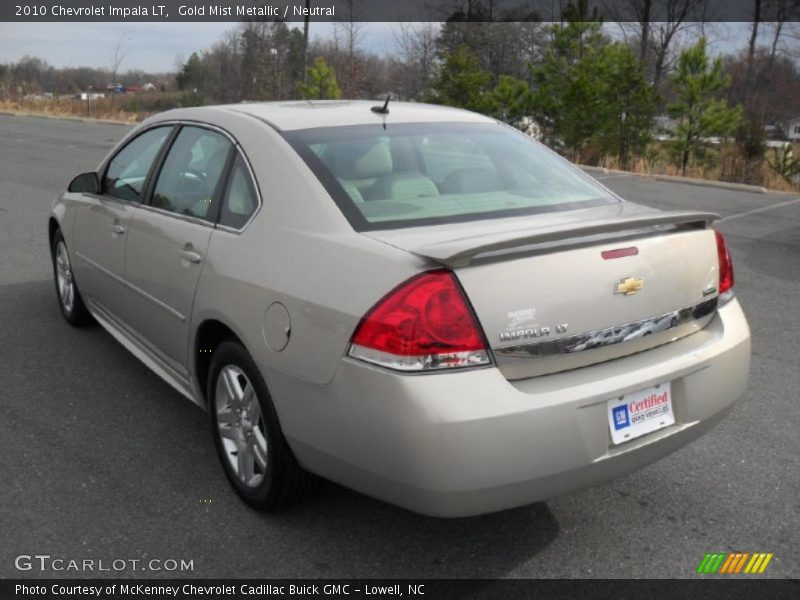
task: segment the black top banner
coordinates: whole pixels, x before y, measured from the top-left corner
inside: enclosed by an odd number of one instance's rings
[[[565,19],[645,22],[673,21],[692,22],[747,22],[755,19],[757,0],[586,0],[501,0],[156,0],[151,3],[134,0],[4,0],[0,5],[0,21],[39,22],[165,22],[275,20],[291,22],[314,21],[392,22],[493,21],[560,21]],[[763,21],[800,21],[800,3],[790,1],[780,2],[762,2],[758,5],[758,20]]]

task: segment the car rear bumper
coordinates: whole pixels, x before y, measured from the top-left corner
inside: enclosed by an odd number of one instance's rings
[[[686,338],[635,355],[571,371],[510,382],[495,368],[415,376],[394,373],[345,358],[333,382],[323,388],[272,372],[269,379],[284,431],[299,461],[309,470],[362,492],[417,512],[446,518],[491,512],[527,504],[633,471],[685,445],[715,424],[746,389],[750,359],[750,333],[739,303],[734,299],[721,309],[706,329]],[[675,424],[615,447],[611,441],[606,411],[606,400],[671,381]]]

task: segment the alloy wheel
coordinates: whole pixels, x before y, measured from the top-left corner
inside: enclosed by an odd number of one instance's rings
[[[268,449],[264,419],[259,401],[250,380],[240,368],[234,365],[226,365],[219,371],[215,391],[215,415],[224,453],[233,472],[244,485],[254,488],[261,484],[266,474]]]
[[[63,241],[58,241],[56,248],[56,272],[59,297],[63,307],[66,313],[72,313],[75,301],[75,289],[69,257],[65,245]]]

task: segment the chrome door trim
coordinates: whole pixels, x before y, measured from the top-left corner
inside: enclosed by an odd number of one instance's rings
[[[121,198],[107,194],[81,193],[84,196],[100,202],[111,202],[125,206],[128,206],[133,209],[143,206],[142,203],[138,201],[134,201],[127,199]]]
[[[222,231],[229,233],[235,234],[239,234],[243,231],[242,230],[238,230],[229,226],[218,224],[217,223],[216,228],[217,230]]]
[[[158,213],[193,224],[202,226],[210,229],[214,229],[214,223],[203,218],[167,210],[147,204],[141,204],[138,208],[153,212]]]
[[[167,304],[159,300],[124,278],[112,272],[79,252],[76,252],[76,256],[87,263],[122,285],[138,294],[156,306],[182,322],[186,322],[186,316]]]
[[[569,354],[573,355],[590,350],[612,346],[625,342],[625,337],[648,326],[654,325],[663,319],[670,319],[669,325],[656,333],[663,333],[691,323],[697,324],[699,329],[705,326],[716,312],[718,304],[718,296],[694,305],[657,316],[633,322],[554,339],[523,344],[492,348],[499,366],[503,366],[516,362],[520,359],[543,359],[558,355]]]

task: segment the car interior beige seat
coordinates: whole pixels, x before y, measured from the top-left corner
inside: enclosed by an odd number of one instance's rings
[[[460,169],[452,172],[446,177],[441,186],[443,194],[482,193],[500,191],[505,189],[505,185],[498,174],[494,170],[485,168],[478,168],[476,169]]]
[[[407,172],[390,174],[378,178],[368,192],[366,200],[407,200],[418,198],[439,196],[439,191],[436,185],[431,179],[419,172]]]
[[[375,182],[379,177],[393,173],[392,155],[387,140],[352,140],[329,145],[323,153],[321,159],[329,169],[340,181],[344,180],[356,188],[362,198],[366,198],[366,192]]]
[[[338,181],[344,190],[352,200],[353,202],[358,203],[363,203],[364,199],[361,193],[355,184],[345,179],[338,178]]]

